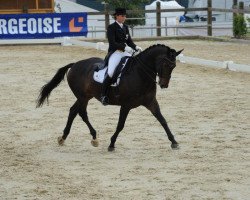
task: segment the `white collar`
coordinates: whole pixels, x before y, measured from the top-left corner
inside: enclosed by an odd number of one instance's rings
[[[118,22],[117,20],[116,23],[122,28],[123,28],[123,24]]]

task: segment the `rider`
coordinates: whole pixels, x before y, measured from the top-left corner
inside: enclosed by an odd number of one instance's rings
[[[127,56],[132,56],[133,51],[135,50],[141,52],[142,48],[138,46],[135,45],[130,36],[128,26],[124,24],[124,23],[126,19],[126,9],[122,8],[116,8],[115,10],[114,17],[116,21],[108,26],[107,33],[108,40],[109,44],[109,48],[108,51],[111,55],[108,62],[108,69],[107,73],[103,82],[101,97],[101,103],[104,105],[108,105],[108,97],[107,97],[109,86],[110,86],[112,77],[116,68],[120,61],[122,57]]]

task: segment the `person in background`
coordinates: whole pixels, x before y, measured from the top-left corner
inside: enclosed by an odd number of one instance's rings
[[[142,48],[138,46],[135,45],[130,35],[129,31],[128,26],[124,24],[124,23],[126,19],[126,9],[124,8],[116,8],[114,14],[115,22],[109,25],[107,29],[107,36],[109,44],[109,48],[108,51],[110,55],[108,63],[108,68],[107,73],[103,82],[101,96],[101,103],[104,105],[108,105],[109,101],[108,96],[108,92],[114,72],[122,57],[127,56],[132,56],[134,50],[137,51],[141,52]]]
[[[179,22],[186,22],[186,13],[187,15],[186,11],[181,17],[180,15]]]

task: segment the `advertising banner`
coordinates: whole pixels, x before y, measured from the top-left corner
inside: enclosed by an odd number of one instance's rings
[[[87,36],[88,31],[87,24],[87,13],[52,13],[48,14],[0,14],[0,39],[25,39],[52,38],[66,36]]]

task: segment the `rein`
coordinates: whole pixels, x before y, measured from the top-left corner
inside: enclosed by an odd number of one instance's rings
[[[140,58],[134,57],[135,60],[139,62],[140,65],[145,66],[152,72],[154,76],[157,76],[157,72],[156,74],[153,70],[151,70],[150,66],[146,65],[148,64],[143,63],[143,62]],[[144,73],[156,84],[158,83],[156,81],[153,77],[152,79],[152,75],[148,72],[146,71],[144,67],[141,68]]]
[[[140,65],[145,66],[147,67],[154,76],[157,76],[157,73],[154,72],[150,67],[150,66],[144,63],[143,62],[140,58],[134,57],[134,59],[138,61]],[[166,61],[170,63],[172,65],[168,65],[172,68],[176,65],[176,62],[175,61],[171,61],[168,57],[163,57],[160,61],[160,63]],[[144,67],[141,68],[146,75],[156,84],[158,83],[156,81],[153,77],[152,79],[152,75],[148,72],[146,71]],[[162,69],[161,69],[159,74],[158,72],[158,76],[161,77],[162,73]]]

